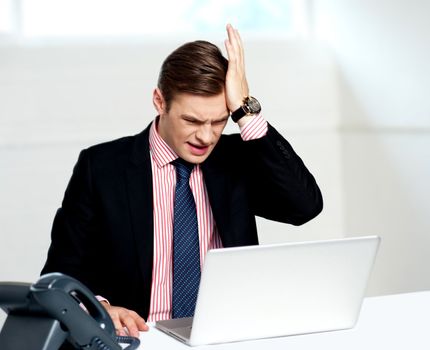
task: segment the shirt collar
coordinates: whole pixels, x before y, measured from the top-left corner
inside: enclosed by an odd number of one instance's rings
[[[159,117],[157,116],[151,126],[149,134],[149,145],[152,156],[153,159],[159,168],[160,168],[170,163],[174,160],[178,158],[178,156],[173,150],[162,138],[159,134],[157,129]]]

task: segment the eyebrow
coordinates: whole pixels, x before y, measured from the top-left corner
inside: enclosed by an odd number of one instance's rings
[[[202,123],[204,123],[204,121],[197,117],[192,115],[186,114],[181,114],[182,119],[183,118]],[[213,120],[212,122],[220,122],[228,119],[230,115],[231,114],[226,114],[226,115],[218,119]]]

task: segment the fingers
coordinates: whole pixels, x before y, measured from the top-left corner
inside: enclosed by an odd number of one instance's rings
[[[244,53],[242,40],[237,29],[233,28],[232,24],[228,24],[226,28],[228,37],[225,41],[225,45],[229,62],[226,78],[226,98],[227,106],[231,112],[240,107],[244,97],[248,96],[249,90],[245,72]]]
[[[244,58],[242,41],[239,33],[237,29],[233,28],[232,24],[227,24],[227,31],[228,39],[225,40],[225,44],[227,51],[229,61],[230,61],[234,64],[243,66],[244,62]]]
[[[236,31],[231,25],[232,24],[228,24],[227,27],[228,41],[231,46],[232,50],[233,48],[233,53],[238,54],[238,52],[240,49],[237,38]]]
[[[125,315],[122,319],[121,321],[128,331],[129,335],[133,336],[134,337],[138,337],[139,335],[139,330],[135,320],[131,315]]]
[[[140,331],[145,331],[149,330],[149,328],[144,319],[138,315],[135,311],[125,309],[129,313],[125,316],[128,317],[124,320],[124,324],[130,332],[130,327],[135,327],[137,333]]]
[[[236,59],[237,61],[236,55],[234,51],[234,49],[232,45],[229,40],[230,39],[226,39],[225,41],[225,45],[227,53],[229,64],[230,65],[236,65]]]
[[[113,322],[117,335],[121,336],[125,336],[126,334],[124,327],[120,319],[120,316],[118,312],[115,311],[117,310],[111,309],[114,307],[110,307],[108,311],[109,314]]]
[[[124,336],[129,335],[135,337],[139,337],[139,332],[150,330],[144,319],[135,312],[131,310],[125,308],[108,305],[104,305],[112,320],[118,336]]]
[[[243,47],[242,40],[240,36],[239,31],[236,29],[234,29],[234,33],[236,48],[237,48],[238,60],[243,67],[244,65],[244,52]]]

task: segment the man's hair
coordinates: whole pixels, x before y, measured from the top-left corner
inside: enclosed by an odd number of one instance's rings
[[[179,47],[168,56],[163,63],[160,72],[158,82],[158,87],[161,91],[165,101],[167,110],[169,110],[172,101],[177,93],[186,93],[203,96],[211,96],[220,94],[225,89],[225,81],[228,65],[228,61],[222,54],[219,48],[210,42],[200,40],[187,43]]]

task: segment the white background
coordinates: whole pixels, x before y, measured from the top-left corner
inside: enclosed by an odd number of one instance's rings
[[[369,296],[430,289],[430,224],[428,199],[430,195],[430,23],[428,19],[430,3],[424,0],[315,0],[312,13],[314,37],[306,39],[258,39],[245,37],[248,73],[252,94],[262,101],[265,117],[288,138],[317,179],[324,195],[325,205],[323,213],[309,224],[299,227],[258,220],[261,243],[376,234],[382,236],[382,243],[368,291]],[[151,96],[162,60],[182,42],[200,38],[193,34],[188,37],[172,36],[171,40],[105,40],[52,42],[32,41],[26,42],[0,41],[0,281],[11,280],[32,282],[37,279],[46,257],[51,225],[80,150],[98,142],[140,132],[155,116]],[[214,41],[220,47],[225,34],[222,29]],[[234,125],[229,125],[227,131],[235,131]]]

